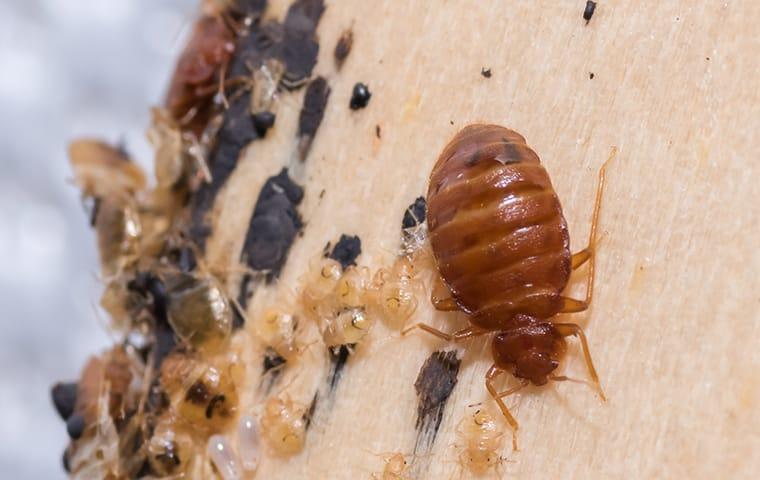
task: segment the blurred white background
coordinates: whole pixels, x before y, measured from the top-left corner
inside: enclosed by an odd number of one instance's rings
[[[149,169],[152,156],[144,134],[148,121],[148,107],[161,101],[176,57],[198,6],[198,0],[0,0],[0,366],[0,478],[13,480],[65,478],[60,459],[67,440],[64,423],[56,416],[48,390],[56,380],[74,380],[88,355],[104,348],[110,342],[97,306],[101,287],[97,276],[98,265],[94,237],[73,185],[66,155],[67,140],[79,136],[98,136],[113,142],[123,141],[130,152]]]

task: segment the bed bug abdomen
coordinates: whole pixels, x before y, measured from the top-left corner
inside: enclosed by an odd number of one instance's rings
[[[517,132],[495,125],[470,125],[459,132],[444,149],[432,171],[427,198],[430,239],[441,276],[459,307],[471,316],[472,324],[489,329],[501,329],[518,313],[548,319],[561,309],[560,294],[566,285],[570,274],[569,236],[559,201],[550,180],[537,155]]]

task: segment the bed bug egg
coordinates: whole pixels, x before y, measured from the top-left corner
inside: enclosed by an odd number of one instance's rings
[[[256,472],[261,456],[261,434],[258,423],[253,417],[246,415],[241,418],[238,424],[237,436],[238,446],[238,451],[242,468],[247,472]]]
[[[242,470],[236,453],[233,447],[226,437],[222,435],[213,435],[208,439],[207,448],[207,452],[211,460],[217,471],[223,480],[238,480],[242,478]]]
[[[273,396],[267,400],[261,420],[261,431],[269,446],[276,452],[283,455],[298,453],[304,446],[306,430],[306,423],[304,419],[305,409],[295,404],[288,395],[281,396]]]
[[[458,431],[464,443],[460,457],[461,463],[474,473],[481,475],[501,463],[502,458],[499,452],[502,447],[504,433],[491,414],[483,410],[478,410],[473,414],[466,417],[460,423]]]

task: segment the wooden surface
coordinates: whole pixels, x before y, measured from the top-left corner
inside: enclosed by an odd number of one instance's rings
[[[426,190],[428,173],[441,149],[456,131],[471,122],[494,122],[517,130],[540,155],[562,200],[574,251],[585,246],[598,170],[614,144],[620,153],[610,168],[601,218],[602,242],[597,261],[597,287],[592,310],[572,318],[584,326],[609,402],[601,403],[588,388],[575,384],[551,385],[517,394],[508,402],[521,425],[519,453],[505,445],[502,473],[515,478],[750,478],[760,470],[760,312],[758,239],[760,235],[760,140],[759,35],[760,3],[752,0],[630,2],[601,0],[589,26],[581,18],[585,1],[421,0],[334,1],[330,1],[318,29],[321,48],[315,73],[326,76],[332,90],[325,116],[299,178],[307,192],[300,210],[306,223],[303,237],[296,240],[277,287],[259,290],[247,312],[251,317],[276,299],[291,296],[311,260],[344,232],[362,238],[360,264],[375,267],[390,262],[398,245],[400,220],[407,205]],[[383,468],[382,452],[412,453],[415,441],[416,394],[413,385],[423,361],[436,349],[457,348],[417,333],[401,339],[397,331],[378,324],[347,366],[335,393],[321,400],[303,453],[289,460],[266,457],[258,478],[366,478]],[[209,260],[234,266],[261,184],[293,159],[301,93],[280,105],[276,125],[266,140],[252,143],[216,202],[217,226],[208,246]],[[491,361],[486,339],[460,345],[462,367],[432,450],[415,460],[414,476],[431,479],[469,477],[458,465],[457,423],[472,410],[467,405],[487,399],[482,377]],[[315,343],[275,386],[306,405],[325,380],[327,360],[323,345]],[[243,410],[256,411],[263,397],[257,391],[261,350],[248,331],[238,335],[251,365]],[[450,331],[466,324],[462,315],[434,313],[425,297],[415,317]],[[331,53],[341,30],[353,24],[355,45],[342,70],[336,73]],[[373,92],[368,108],[353,113],[348,107],[352,85],[363,80]],[[574,341],[562,370],[578,378],[587,375]],[[274,2],[269,14],[282,16],[288,2]],[[581,277],[568,290],[582,296]],[[480,68],[491,68],[492,78],[485,79]],[[381,126],[382,139],[375,138],[375,125]]]

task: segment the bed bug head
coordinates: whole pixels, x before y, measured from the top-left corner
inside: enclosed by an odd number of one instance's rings
[[[492,350],[495,363],[501,369],[512,371],[516,377],[526,379],[536,385],[546,384],[551,373],[558,367],[560,358],[566,349],[565,340],[551,322],[542,321],[534,317],[519,314],[515,319],[515,327],[499,332],[494,338],[492,344]]]

